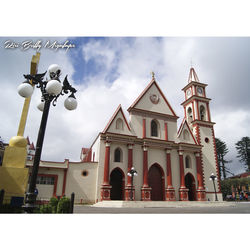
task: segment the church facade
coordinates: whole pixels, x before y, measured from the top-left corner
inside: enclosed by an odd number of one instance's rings
[[[214,126],[211,117],[209,104],[211,100],[206,95],[206,84],[200,82],[194,69],[191,67],[188,83],[182,90],[185,98],[183,103],[184,115],[181,126],[177,129],[177,116],[155,79],[154,74],[149,84],[129,108],[129,122],[125,116],[120,104],[105,128],[96,138],[90,148],[83,148],[81,154],[81,162],[71,162],[67,160],[63,163],[41,162],[39,170],[39,179],[53,177],[54,181],[47,184],[36,183],[41,196],[65,195],[69,196],[74,191],[77,201],[94,203],[105,200],[122,200],[163,201],[200,201],[215,200],[215,189],[219,200],[222,200],[215,143]],[[128,175],[132,167],[136,170],[137,174],[134,178]],[[210,179],[212,173],[216,175],[215,187]],[[32,161],[27,161],[27,167],[31,167]],[[50,184],[50,192],[48,190]]]

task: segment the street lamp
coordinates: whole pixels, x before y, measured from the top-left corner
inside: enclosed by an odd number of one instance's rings
[[[133,199],[133,190],[132,192],[133,186],[133,177],[138,175],[136,170],[135,170],[133,166],[130,171],[129,171],[127,175],[131,177],[131,183],[130,198],[131,202]]]
[[[210,177],[210,180],[214,181],[213,182],[215,194],[215,201],[218,201],[216,190],[215,184],[215,180],[217,180],[217,178],[214,174],[213,172]]]
[[[50,106],[51,102],[53,106],[56,106],[57,98],[61,95],[67,94],[71,92],[69,96],[64,103],[65,108],[69,110],[74,110],[77,106],[77,102],[75,97],[76,89],[71,86],[68,81],[66,76],[62,85],[59,78],[61,74],[61,70],[59,66],[55,64],[51,64],[48,69],[50,80],[43,81],[44,75],[45,77],[47,70],[45,73],[33,75],[24,75],[25,81],[18,88],[18,93],[23,97],[27,98],[31,96],[33,92],[34,86],[40,88],[42,96],[41,97],[41,102],[37,108],[43,112],[39,130],[36,144],[36,148],[33,165],[29,187],[28,191],[25,198],[25,204],[23,207],[26,212],[32,213],[35,207],[35,203],[37,194],[35,193],[36,183],[41,155],[43,144],[46,127]]]

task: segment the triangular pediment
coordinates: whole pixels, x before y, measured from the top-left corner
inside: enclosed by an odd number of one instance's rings
[[[128,135],[132,135],[130,126],[129,125],[122,109],[121,105],[119,105],[108,123],[103,131],[103,133],[111,133]]]
[[[152,80],[136,100],[129,108],[128,110],[129,112],[134,109],[137,110],[141,110],[146,111],[163,114],[165,115],[177,117],[175,113],[165,96],[156,82],[154,78]]]
[[[194,144],[198,144],[188,124],[185,118],[184,118],[182,123],[179,129],[177,136],[179,142],[183,143]]]

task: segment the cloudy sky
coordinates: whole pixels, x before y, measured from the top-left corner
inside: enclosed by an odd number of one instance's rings
[[[116,108],[120,103],[128,118],[127,109],[151,80],[151,71],[155,72],[156,80],[179,117],[178,124],[180,124],[183,117],[183,109],[180,104],[184,99],[184,95],[181,90],[187,83],[191,62],[196,71],[201,82],[208,84],[207,91],[207,96],[212,99],[210,104],[212,121],[216,122],[215,129],[215,136],[226,142],[230,151],[227,156],[227,160],[234,160],[229,166],[234,173],[244,172],[244,167],[238,161],[236,157],[235,143],[244,136],[250,136],[250,124],[249,103],[250,55],[249,38],[219,37],[90,37],[17,37],[0,37],[0,78],[2,89],[0,93],[1,117],[1,136],[7,143],[12,136],[16,135],[24,100],[17,93],[16,88],[23,80],[23,74],[29,73],[31,57],[38,51],[32,48],[24,50],[21,44],[25,41],[31,41],[34,45],[38,40],[42,46],[38,73],[45,72],[50,64],[56,63],[61,66],[63,73],[61,79],[68,73],[70,83],[74,85],[78,91],[76,95],[78,102],[78,108],[74,111],[66,111],[63,106],[64,97],[59,98],[56,107],[51,107],[47,127],[42,156],[43,160],[63,161],[66,157],[73,161],[78,161],[82,147],[89,147],[99,132],[103,130]],[[41,117],[41,113],[36,107],[40,97],[40,90],[36,89],[32,98],[25,133],[35,145]],[[76,47],[68,50],[43,48],[47,41],[51,43],[55,42],[62,44],[66,41]],[[20,45],[17,49],[6,49],[6,41],[11,41]]]

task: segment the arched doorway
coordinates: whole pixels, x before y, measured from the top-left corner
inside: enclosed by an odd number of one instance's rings
[[[155,164],[151,166],[148,173],[148,183],[151,188],[152,188],[151,193],[151,200],[154,201],[160,201],[165,200],[164,197],[164,188],[165,190],[164,181],[164,174],[162,168],[157,164]]]
[[[113,200],[123,200],[124,192],[124,175],[121,169],[117,168],[116,168],[111,172],[110,177],[110,185],[112,186],[110,195],[110,199]]]
[[[188,188],[189,189],[188,194],[188,200],[191,201],[195,201],[196,199],[196,191],[195,180],[192,174],[190,173],[188,173],[185,177],[185,184],[186,188]]]

